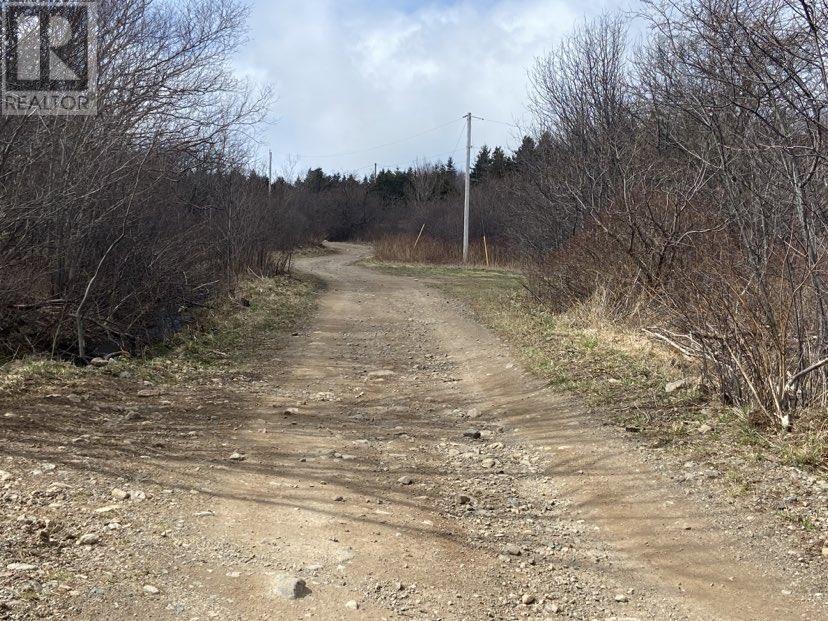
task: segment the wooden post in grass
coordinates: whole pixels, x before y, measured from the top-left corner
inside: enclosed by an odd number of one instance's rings
[[[416,248],[424,231],[426,225],[425,222],[422,226],[420,231],[415,241],[412,251],[412,252],[417,249]]]
[[[484,249],[486,264],[487,267],[490,267],[490,263],[488,250],[486,237],[487,236],[483,235],[483,241]]]

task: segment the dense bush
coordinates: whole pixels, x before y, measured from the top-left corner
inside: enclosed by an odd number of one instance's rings
[[[100,98],[96,117],[3,117],[0,127],[0,358],[31,351],[85,355],[112,349],[133,348],[175,329],[190,309],[206,302],[212,294],[232,287],[236,275],[250,268],[261,272],[278,268],[274,253],[287,252],[306,231],[293,217],[282,192],[269,196],[267,180],[246,171],[248,130],[259,121],[268,97],[233,77],[227,63],[244,33],[246,10],[233,0],[189,0],[179,3],[139,0],[103,0],[99,7]]]
[[[550,149],[530,174],[534,183],[517,183],[512,202],[519,225],[538,223],[537,213],[551,213],[557,229],[572,232],[554,241],[544,259],[534,262],[547,298],[563,304],[603,287],[630,309],[644,299],[661,314],[653,333],[697,360],[726,401],[755,406],[787,428],[797,407],[825,403],[825,361],[828,350],[825,279],[825,160],[823,102],[828,94],[822,47],[828,24],[828,14],[822,5],[789,1],[668,0],[648,3],[643,17],[653,34],[635,54],[627,43],[623,21],[609,17],[588,24],[548,56],[539,60],[533,74],[533,107]],[[533,184],[545,184],[546,192],[531,192]]]

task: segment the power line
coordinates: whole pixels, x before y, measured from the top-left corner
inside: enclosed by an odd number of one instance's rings
[[[321,159],[341,157],[356,155],[373,151],[406,142],[444,128],[457,122],[458,119],[453,119],[448,122],[399,139],[373,146],[346,152],[318,155],[296,154],[294,155],[301,159]],[[282,154],[286,156],[291,154]]]
[[[459,149],[460,144],[465,128],[465,122],[460,127],[456,141],[453,149],[450,151],[427,156],[422,156],[406,162],[404,164],[396,163],[392,165],[385,164],[380,167],[385,170],[402,169],[403,167],[415,164],[419,161],[423,160],[427,161],[446,156],[454,157]],[[350,172],[358,172],[374,166],[375,165],[371,163],[353,170]]]
[[[467,127],[467,114],[446,123],[391,141],[362,149],[332,154],[314,155],[291,154],[299,160],[343,157],[365,153],[392,146],[420,137],[447,127],[459,121],[464,121],[460,127],[454,148],[450,151],[428,156],[418,157],[403,164],[399,163],[391,165],[386,164],[381,166],[384,170],[401,169],[412,165],[422,160],[428,161],[447,156],[454,158],[459,150],[464,131]],[[475,116],[474,119],[486,122],[521,129],[518,125],[508,122]],[[351,175],[376,166],[376,161],[364,166],[349,170]]]
[[[452,153],[452,157],[454,156],[459,148],[465,126],[461,125],[460,131],[456,142],[454,150]]]
[[[501,121],[497,120],[483,118],[479,118],[479,120],[491,123],[513,127],[521,130],[520,126],[510,122]]]

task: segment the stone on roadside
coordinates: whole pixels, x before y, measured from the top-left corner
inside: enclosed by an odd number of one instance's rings
[[[482,467],[489,469],[495,467],[497,463],[494,459],[489,458],[482,460]]]
[[[824,546],[822,549],[821,553],[823,557],[828,557],[828,546]]]
[[[18,571],[23,572],[36,570],[39,567],[35,564],[24,563],[18,562],[6,564],[6,569],[10,571]]]
[[[379,370],[375,371],[372,371],[367,374],[368,379],[377,379],[389,377],[394,376],[395,372],[391,370]]]
[[[615,602],[620,603],[625,603],[629,601],[629,599],[626,595],[622,594],[619,594],[614,597]]]
[[[148,595],[154,596],[159,594],[160,590],[156,587],[152,585],[144,585],[143,588],[143,592]]]
[[[230,455],[229,460],[233,461],[237,461],[239,462],[244,461],[247,459],[246,455],[242,454],[238,452],[235,452]]]
[[[100,539],[99,535],[94,533],[88,533],[83,535],[78,539],[77,544],[80,545],[94,545],[99,543]]]
[[[521,599],[521,603],[528,606],[529,605],[533,604],[536,600],[535,596],[529,593],[527,593],[523,595]]]
[[[479,430],[475,429],[468,429],[462,433],[465,438],[477,439],[481,439],[481,433]]]
[[[354,610],[355,611],[359,609],[360,607],[359,603],[355,600],[349,600],[345,605],[346,608],[350,610]]]
[[[114,488],[111,492],[112,497],[117,500],[125,500],[129,498],[130,493],[119,488]]]
[[[503,553],[510,556],[522,556],[522,549],[518,546],[514,544],[507,544],[503,549]]]
[[[685,378],[667,383],[664,390],[668,394],[669,394],[684,390],[689,390],[695,387],[699,387],[701,384],[701,378],[697,377],[693,378]]]
[[[12,474],[6,471],[0,470],[0,484],[4,483],[12,478],[13,476]]]
[[[406,486],[412,485],[414,483],[414,479],[412,477],[405,475],[407,476],[403,476],[398,479],[398,483],[401,485]]]
[[[90,365],[94,367],[98,367],[98,368],[107,366],[111,362],[104,358],[99,357],[95,357],[90,361]]]
[[[308,592],[306,582],[302,579],[286,574],[280,574],[274,579],[273,588],[274,593],[281,597],[288,599],[298,599],[304,597]]]

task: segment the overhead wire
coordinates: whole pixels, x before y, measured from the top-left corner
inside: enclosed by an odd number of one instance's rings
[[[520,129],[520,126],[519,126],[514,123],[484,118],[483,118],[478,119],[487,122],[503,125]]]
[[[464,123],[460,128],[456,142],[453,150],[446,152],[428,156],[419,157],[409,161],[402,165],[398,162],[392,166],[386,165],[381,166],[384,169],[399,169],[405,166],[409,166],[415,164],[419,161],[425,160],[426,161],[433,160],[438,157],[449,156],[453,157],[459,148],[465,126]],[[367,168],[374,167],[373,163],[355,169],[353,172],[358,172]],[[454,121],[463,120],[462,116],[461,118]]]
[[[316,159],[322,159],[351,156],[374,151],[406,142],[442,129],[460,121],[465,121],[465,115],[431,128],[388,142],[361,149],[336,153],[316,155],[300,154],[282,154],[291,155],[299,160]],[[448,155],[454,157],[459,149],[465,127],[465,122],[460,128],[453,151],[414,159],[404,165],[409,166],[422,159],[429,160]],[[485,122],[521,129],[517,124],[483,117],[473,117]],[[354,173],[373,167],[375,163],[371,163],[350,171]],[[396,164],[393,168],[401,168],[400,164]]]
[[[350,156],[369,152],[403,143],[439,130],[456,123],[460,119],[455,118],[448,122],[422,131],[417,133],[384,143],[360,149],[344,152],[318,155],[298,154],[292,154],[301,159],[321,159]]]

